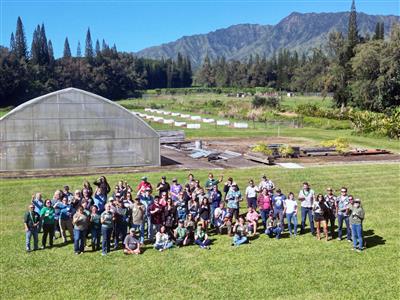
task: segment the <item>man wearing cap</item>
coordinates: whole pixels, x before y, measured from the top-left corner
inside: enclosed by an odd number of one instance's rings
[[[40,219],[40,215],[33,209],[35,208],[33,204],[28,205],[28,210],[29,211],[25,212],[24,218],[24,222],[26,241],[26,251],[29,252],[31,251],[30,243],[31,237],[33,237],[34,243],[34,250],[38,250],[38,230]]]
[[[231,188],[228,193],[226,198],[227,202],[227,206],[231,215],[235,217],[235,221],[237,221],[239,216],[239,202],[242,201],[242,196],[240,190],[238,190],[238,187],[236,183],[233,183]]]
[[[328,222],[330,222],[330,229],[329,234],[330,234],[333,240],[334,236],[334,230],[336,215],[336,201],[337,201],[336,197],[333,192],[333,189],[330,187],[327,188],[327,194],[323,197],[325,198],[325,202],[329,209],[329,215]]]
[[[151,184],[147,181],[147,177],[145,176],[144,175],[141,179],[141,181],[137,187],[137,195],[139,195],[145,192],[145,191],[148,187],[151,191],[152,189],[152,188]]]
[[[131,228],[128,235],[125,237],[124,242],[124,253],[128,255],[131,254],[135,254],[137,255],[141,253],[139,241],[135,238],[135,229],[133,228]]]
[[[163,192],[164,192],[168,193],[170,190],[170,185],[166,180],[166,176],[162,176],[161,178],[161,182],[158,183],[156,189],[159,193],[159,196],[161,196]]]
[[[144,242],[144,227],[145,211],[145,207],[140,201],[139,197],[136,197],[133,204],[130,205],[130,207],[132,215],[132,229],[141,231],[140,232],[140,243],[143,244]]]
[[[345,222],[346,226],[346,231],[347,239],[350,243],[351,239],[351,235],[348,210],[350,203],[349,197],[347,193],[347,188],[342,186],[341,191],[341,195],[337,197],[336,202],[336,213],[338,220],[338,240],[341,240],[342,238],[343,221]]]
[[[365,217],[365,214],[363,209],[361,205],[361,200],[359,199],[354,199],[353,204],[349,204],[350,220],[351,228],[353,243],[353,250],[356,250],[355,249],[359,252],[363,250],[362,224]]]
[[[259,191],[262,191],[263,188],[268,188],[266,189],[270,192],[274,190],[275,186],[273,182],[269,179],[268,179],[266,175],[263,175],[261,179],[261,181],[258,188]]]
[[[315,232],[313,217],[312,213],[312,209],[313,203],[315,199],[315,194],[314,190],[312,190],[307,182],[303,182],[303,188],[304,189],[300,190],[298,198],[301,202],[301,229],[300,234],[305,234],[306,219],[308,215],[308,217],[310,224],[310,229],[312,234],[314,235],[314,230]]]

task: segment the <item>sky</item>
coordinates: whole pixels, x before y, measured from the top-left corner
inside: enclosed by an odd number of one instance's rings
[[[59,58],[62,54],[65,37],[68,37],[73,55],[75,54],[78,40],[84,45],[86,32],[89,26],[94,41],[104,39],[111,45],[115,43],[119,51],[135,52],[144,48],[173,41],[185,35],[189,35],[205,33],[232,25],[245,23],[274,25],[292,12],[332,12],[349,11],[351,0],[206,0],[84,0],[0,0],[0,45],[9,46],[10,36],[15,30],[18,15],[22,18],[28,43],[30,45],[34,28],[39,24],[45,23],[47,38],[52,40],[55,56]],[[400,15],[400,0],[356,0],[357,11],[369,14]]]

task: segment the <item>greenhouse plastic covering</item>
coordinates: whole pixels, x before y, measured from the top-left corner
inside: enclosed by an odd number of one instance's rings
[[[160,165],[160,156],[159,135],[146,123],[138,117],[116,103],[94,94],[74,88],[68,88],[33,99],[19,106],[0,119],[0,170],[16,170],[82,167],[108,167]]]

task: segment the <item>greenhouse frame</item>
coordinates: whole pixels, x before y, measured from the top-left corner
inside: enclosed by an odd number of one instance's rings
[[[160,145],[158,133],[140,118],[133,113],[119,105],[98,95],[74,88],[67,88],[31,100],[15,108],[0,119],[0,171],[15,170],[46,169],[61,168],[88,167],[156,166],[160,165]]]

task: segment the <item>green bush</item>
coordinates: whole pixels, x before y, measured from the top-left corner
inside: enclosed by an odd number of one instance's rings
[[[328,140],[321,142],[321,146],[326,147],[335,147],[337,152],[342,153],[349,151],[349,143],[347,139],[343,138],[337,138],[333,140]]]
[[[279,147],[278,151],[282,158],[283,157],[287,157],[285,158],[291,157],[294,153],[294,149],[289,145],[283,145]]]
[[[271,96],[267,97],[263,97],[256,95],[252,100],[252,106],[255,108],[263,107],[278,108],[280,105],[280,101],[279,97]]]
[[[251,150],[254,152],[262,153],[268,156],[271,156],[273,153],[271,149],[270,149],[266,143],[265,143],[259,142],[261,143],[257,143]]]

